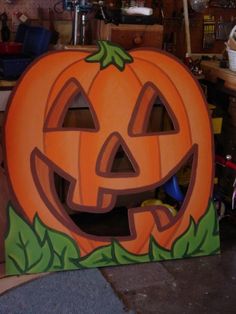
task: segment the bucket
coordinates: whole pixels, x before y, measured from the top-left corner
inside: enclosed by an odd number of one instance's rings
[[[234,50],[227,49],[229,62],[229,69],[232,71],[236,71],[236,51]]]
[[[0,42],[0,54],[18,54],[22,53],[22,43],[12,42]]]
[[[228,54],[229,64],[229,69],[232,71],[236,71],[236,50],[232,50],[228,48],[227,50]],[[234,38],[235,41],[236,24],[231,31],[229,36],[229,40],[231,38]]]

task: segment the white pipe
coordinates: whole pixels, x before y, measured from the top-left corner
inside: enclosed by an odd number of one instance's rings
[[[189,22],[188,5],[188,0],[183,0],[184,16],[185,27],[186,43],[187,53],[186,51],[186,56],[191,56],[192,51],[191,50],[191,44],[190,29]]]
[[[78,9],[76,3],[74,6],[74,14],[73,29],[73,45],[77,45],[77,39],[78,23]]]

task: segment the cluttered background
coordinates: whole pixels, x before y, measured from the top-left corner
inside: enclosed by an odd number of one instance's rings
[[[87,43],[90,44],[96,39],[96,28],[93,24],[94,17],[104,18],[100,11],[102,6],[108,17],[107,22],[118,24],[117,17],[122,7],[143,6],[152,8],[153,14],[145,19],[132,22],[135,24],[149,25],[155,23],[160,24],[164,26],[163,35],[163,48],[181,58],[185,55],[186,50],[184,17],[182,0],[157,0],[135,1],[107,0],[105,1],[82,1],[80,2],[92,4],[92,10],[88,10],[87,15],[87,28],[90,33],[87,37]],[[221,53],[224,48],[224,42],[227,38],[231,29],[236,23],[236,0],[219,0],[205,1],[208,5],[203,9],[195,4],[200,1],[188,0],[189,10],[189,18],[191,38],[192,51],[196,53]],[[20,23],[40,24],[50,28],[55,27],[59,34],[58,44],[69,44],[71,40],[73,13],[70,9],[70,4],[74,1],[42,0],[5,0],[0,2],[0,14],[6,13],[7,17],[7,24],[11,32],[13,38],[17,28]]]

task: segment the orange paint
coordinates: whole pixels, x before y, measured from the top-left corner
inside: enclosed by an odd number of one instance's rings
[[[150,235],[153,235],[161,246],[169,248],[179,236],[185,232],[191,215],[197,223],[207,210],[212,186],[212,134],[206,105],[200,89],[193,78],[177,60],[159,51],[143,49],[129,52],[134,61],[126,65],[122,71],[113,65],[100,69],[99,64],[86,62],[85,59],[89,54],[83,52],[69,51],[47,54],[30,68],[20,81],[8,107],[8,112],[5,127],[5,139],[7,170],[17,202],[27,217],[32,221],[35,213],[51,228],[64,232],[76,240],[83,256],[97,248],[110,243],[113,238],[93,236],[84,233],[73,223],[57,197],[52,177],[54,170],[71,182],[67,204],[75,210],[100,213],[112,210],[118,195],[136,193],[153,189],[171,177],[186,159],[193,153],[193,175],[187,197],[180,212],[169,223],[165,211],[157,207],[129,209],[129,217],[131,236],[118,239],[122,246],[132,253],[142,254],[148,251]],[[88,102],[95,122],[95,130],[71,129],[63,129],[62,123],[69,101],[77,93],[82,93]],[[145,130],[150,109],[157,94],[161,95],[167,104],[167,110],[172,117],[175,130],[165,134],[147,134]],[[111,173],[111,165],[118,142],[123,144],[135,171],[131,173]]]

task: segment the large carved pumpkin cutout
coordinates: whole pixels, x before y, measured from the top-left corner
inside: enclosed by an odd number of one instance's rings
[[[48,54],[37,61],[21,79],[10,102],[5,127],[5,143],[7,168],[10,181],[15,197],[13,204],[17,209],[16,213],[11,206],[9,212],[10,226],[6,241],[6,257],[9,273],[26,273],[58,269],[52,267],[52,260],[56,261],[56,255],[65,258],[62,251],[61,238],[65,241],[68,252],[73,252],[69,264],[64,263],[61,269],[102,266],[162,259],[211,254],[216,253],[219,248],[217,225],[214,210],[210,203],[213,171],[212,154],[212,134],[210,122],[204,99],[197,84],[188,71],[174,58],[155,50],[133,50],[129,54],[117,46],[102,40],[99,52],[92,55],[88,53],[75,51],[66,51]],[[153,190],[167,182],[190,157],[192,161],[192,173],[187,193],[177,214],[173,216],[165,205],[136,206],[128,209],[128,234],[119,235],[109,234],[101,236],[87,232],[72,220],[65,208],[70,211],[97,215],[112,212],[119,196],[134,195]],[[36,237],[35,245],[46,257],[50,256],[50,264],[33,261],[41,267],[20,267],[12,248],[16,239],[19,226]],[[64,123],[70,101],[82,98],[90,110],[92,122],[91,126],[65,127]],[[151,114],[153,105],[158,96],[162,99],[172,122],[173,128],[165,132],[154,131],[149,133],[147,122]],[[55,173],[68,182],[68,191],[65,202],[66,206],[60,201],[55,184]],[[129,170],[114,171],[114,159],[121,148],[130,164]],[[98,259],[106,253],[111,256],[106,259]],[[204,229],[208,234],[203,240]],[[45,245],[51,248],[45,253]],[[28,252],[33,260],[33,252]]]

